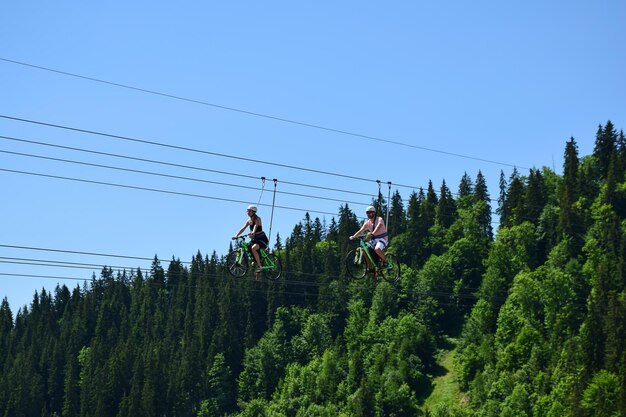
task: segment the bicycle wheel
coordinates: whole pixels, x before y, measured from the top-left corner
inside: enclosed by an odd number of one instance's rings
[[[243,277],[247,273],[249,265],[247,253],[241,248],[232,250],[227,257],[227,266],[228,272],[232,275],[236,277]]]
[[[266,279],[271,280],[276,280],[280,278],[282,271],[282,266],[281,261],[279,257],[273,253],[268,253],[264,261],[263,273]]]
[[[387,268],[379,267],[379,271],[380,271],[384,280],[390,283],[395,284],[399,280],[400,274],[400,265],[396,255],[392,254],[386,254],[387,264]]]
[[[346,263],[347,271],[350,277],[354,279],[360,279],[364,278],[367,272],[367,263],[365,259],[365,255],[360,247],[347,253],[346,259]]]

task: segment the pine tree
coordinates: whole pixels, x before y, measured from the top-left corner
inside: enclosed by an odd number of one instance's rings
[[[0,305],[0,375],[4,367],[4,361],[6,360],[8,351],[9,339],[11,332],[13,328],[13,315],[8,302],[8,300],[5,296]]]
[[[547,201],[546,188],[542,174],[538,169],[532,169],[531,168],[526,187],[524,191],[524,220],[530,221],[536,225],[539,223],[539,218]]]
[[[529,219],[524,210],[524,183],[516,168],[514,168],[509,180],[508,188],[506,198],[505,210],[507,214],[507,219],[504,225],[508,227],[520,224],[524,221]]]
[[[508,188],[504,173],[501,169],[499,180],[499,188],[498,207],[495,212],[500,216],[500,222],[499,220],[500,227],[506,227],[508,224],[510,213],[508,213],[507,192]]]
[[[601,125],[599,125],[597,130],[593,155],[596,158],[601,178],[605,179],[608,173],[611,160],[611,158],[616,151],[617,133],[611,121],[609,119],[603,129]]]
[[[76,354],[68,353],[66,360],[64,375],[64,391],[63,398],[62,417],[78,417],[80,409],[80,398],[78,382],[79,373],[78,372],[78,358]]]
[[[476,179],[476,183],[474,193],[474,204],[480,202],[484,202],[484,207],[479,210],[477,221],[481,228],[484,234],[489,240],[493,240],[493,229],[492,224],[490,197],[487,186],[486,180],[481,171],[479,169]]]
[[[426,223],[423,219],[422,212],[426,211],[423,207],[426,203],[426,197],[424,191],[420,188],[419,193],[413,192],[410,197],[407,212],[408,220],[407,231],[408,238],[404,244],[404,248],[399,248],[399,256],[401,256],[401,262],[416,266],[421,265],[426,258],[426,246],[428,229],[433,225]]]
[[[582,248],[582,243],[580,218],[574,206],[579,197],[579,185],[578,172],[579,168],[578,149],[575,139],[572,136],[566,144],[563,167],[563,178],[559,201],[560,204],[559,227],[560,232],[566,237],[571,238],[570,253],[571,256],[576,256]]]
[[[449,189],[446,184],[445,180],[443,180],[440,190],[440,193],[437,205],[436,212],[435,222],[440,225],[444,228],[449,228],[451,224],[455,221],[456,215],[456,204]]]
[[[465,172],[461,179],[460,183],[459,183],[457,200],[460,208],[467,208],[470,203],[474,193],[474,185],[472,180],[470,176]],[[467,201],[469,197],[470,201]],[[465,201],[465,203],[461,202]]]
[[[389,211],[389,224],[387,225],[389,236],[396,236],[401,234],[405,232],[406,228],[406,214],[404,210],[404,206],[400,195],[398,191],[396,190],[391,199],[391,207]]]
[[[615,174],[619,182],[621,182],[625,179],[626,167],[626,138],[622,129],[620,132],[617,138],[616,151],[616,156],[617,162]]]
[[[334,217],[332,217],[330,223],[326,237],[327,240],[330,241],[337,242],[338,240],[338,225]]]
[[[275,251],[281,251],[283,248],[282,241],[278,232],[275,239],[274,250]]]

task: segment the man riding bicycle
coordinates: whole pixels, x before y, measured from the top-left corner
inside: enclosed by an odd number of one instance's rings
[[[368,206],[366,209],[367,220],[365,220],[362,226],[354,235],[350,236],[350,240],[352,240],[367,230],[367,234],[372,238],[368,243],[370,248],[374,250],[382,262],[383,267],[387,267],[387,261],[384,250],[388,244],[388,236],[386,227],[383,218],[379,216],[376,216],[376,208],[373,206]]]

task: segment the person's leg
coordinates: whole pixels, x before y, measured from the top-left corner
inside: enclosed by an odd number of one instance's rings
[[[379,256],[383,265],[386,264],[386,257],[384,253],[384,247],[385,247],[383,242],[378,242],[375,247],[376,254]]]
[[[369,257],[364,254],[364,257],[367,265],[368,271],[373,271],[374,269],[374,265],[371,264]],[[369,255],[373,257],[374,259],[374,253],[376,250],[374,246],[370,244],[368,244],[368,247]]]
[[[256,262],[257,268],[256,266],[255,273],[255,278],[259,280],[262,265],[258,251],[260,246],[256,243],[251,246],[251,250]]]
[[[259,267],[261,267],[262,266],[259,254],[259,246],[256,242],[251,248],[253,255],[258,266]]]

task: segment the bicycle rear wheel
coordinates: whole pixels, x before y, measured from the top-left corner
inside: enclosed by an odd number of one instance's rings
[[[228,272],[232,275],[236,277],[243,277],[247,273],[249,265],[247,253],[241,248],[238,248],[231,251],[227,256],[227,266]]]
[[[351,278],[356,279],[360,279],[364,278],[367,272],[367,263],[365,259],[364,259],[367,255],[363,253],[363,251],[360,247],[350,251],[347,255],[345,260],[348,274]]]
[[[380,271],[384,280],[390,283],[394,284],[398,282],[400,275],[400,265],[398,260],[395,254],[386,254],[387,268],[379,267],[379,271]]]
[[[280,258],[274,253],[269,253],[264,260],[264,264],[263,271],[265,277],[269,280],[276,280],[280,278],[282,271],[282,266]]]

